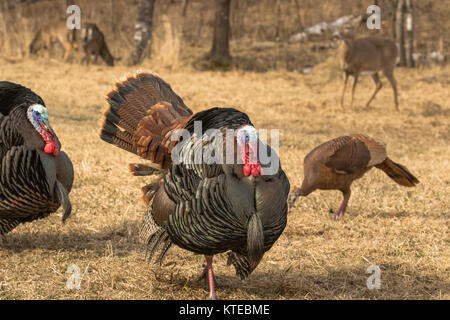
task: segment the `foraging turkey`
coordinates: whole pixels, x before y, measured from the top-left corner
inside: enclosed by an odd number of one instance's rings
[[[268,164],[261,163],[257,151],[262,144],[259,140],[257,131],[246,114],[231,108],[212,108],[194,114],[172,90],[170,86],[155,74],[141,72],[116,84],[116,88],[106,96],[109,104],[104,114],[104,119],[100,135],[102,140],[149,160],[148,165],[130,164],[133,175],[148,175],[159,173],[162,177],[158,182],[143,187],[143,199],[148,205],[148,211],[140,230],[140,237],[147,245],[150,261],[155,253],[161,249],[155,263],[160,262],[172,244],[195,253],[205,255],[207,265],[201,277],[209,282],[210,298],[216,299],[212,263],[213,255],[229,251],[227,264],[233,264],[239,277],[244,279],[256,268],[266,251],[270,249],[285,228],[287,220],[287,199],[289,191],[289,182],[276,157],[277,172],[267,175]],[[223,151],[232,150],[234,156],[230,164],[210,160],[217,156],[223,160],[222,154],[211,152],[211,158],[195,161],[199,155],[206,155],[205,151],[223,145]],[[223,140],[219,139],[216,133],[222,133]],[[231,129],[237,130],[236,135],[232,135]],[[275,152],[268,146],[268,153]],[[195,129],[201,124],[200,132]]]
[[[3,81],[0,85],[0,246],[2,246],[1,237],[22,223],[46,217],[55,211],[62,205],[64,210],[63,217],[63,222],[68,218],[71,212],[71,205],[68,195],[71,189],[73,181],[73,169],[71,161],[65,152],[60,151],[61,145],[56,135],[49,124],[48,112],[43,100],[39,96],[29,89],[14,83]]]
[[[290,195],[289,206],[293,206],[298,196],[306,196],[317,189],[328,190],[339,190],[343,193],[344,199],[338,210],[335,214],[335,219],[343,217],[346,210],[351,193],[350,187],[353,181],[360,178],[374,166],[386,173],[389,177],[402,186],[412,187],[420,182],[409,172],[407,168],[393,161],[387,156],[386,145],[380,140],[361,134],[349,134],[326,142],[318,146],[305,156],[304,163],[304,179],[301,188]]]

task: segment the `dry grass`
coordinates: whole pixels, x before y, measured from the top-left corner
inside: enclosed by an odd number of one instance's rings
[[[161,74],[196,112],[211,106],[234,107],[247,112],[258,128],[281,128],[281,161],[293,187],[298,187],[302,179],[302,160],[306,153],[319,143],[348,132],[363,132],[384,140],[393,159],[407,166],[422,182],[414,189],[402,188],[375,169],[354,184],[352,197],[345,220],[334,222],[329,213],[330,208],[336,209],[342,198],[338,192],[318,191],[300,200],[290,213],[286,230],[252,275],[244,283],[237,279],[231,267],[226,267],[224,255],[218,255],[215,260],[219,298],[227,299],[450,299],[450,257],[449,242],[450,124],[449,99],[450,69],[414,70],[398,70],[401,113],[394,113],[392,92],[384,78],[385,87],[379,94],[370,110],[360,109],[373,88],[368,78],[362,78],[356,93],[356,112],[343,114],[337,106],[340,77],[335,60],[329,60],[306,75],[285,72],[247,73],[235,71],[226,73],[158,70],[157,66],[148,66]],[[48,105],[52,124],[74,164],[76,171],[75,184],[71,194],[74,214],[65,226],[60,223],[60,212],[44,220],[22,225],[8,235],[6,249],[0,252],[0,299],[202,299],[207,297],[204,284],[194,281],[201,271],[203,257],[175,248],[170,251],[163,267],[148,266],[144,259],[144,246],[138,243],[137,231],[144,214],[139,187],[148,179],[132,177],[127,171],[127,163],[137,161],[134,156],[101,141],[97,135],[100,113],[105,104],[103,96],[117,78],[131,70],[121,66],[113,68],[94,66],[90,68],[42,60],[11,63],[1,60],[0,79],[14,81],[30,87],[41,95]],[[382,269],[381,290],[367,290],[365,269],[374,263]],[[71,264],[79,265],[83,273],[81,290],[68,290],[66,269]]]

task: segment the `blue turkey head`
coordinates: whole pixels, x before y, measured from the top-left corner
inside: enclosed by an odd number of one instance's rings
[[[46,107],[40,104],[34,104],[29,106],[27,112],[27,117],[28,119],[35,129],[41,136],[45,143],[44,150],[45,153],[57,156],[59,152],[59,147],[56,136],[49,124],[48,111]]]

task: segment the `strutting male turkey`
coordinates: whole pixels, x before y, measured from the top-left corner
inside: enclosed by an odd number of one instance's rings
[[[264,174],[269,165],[259,160],[257,149],[263,145],[259,140],[257,132],[246,114],[231,108],[212,108],[194,114],[172,90],[168,84],[155,74],[140,72],[116,84],[116,88],[107,95],[108,107],[104,114],[104,119],[100,135],[102,140],[149,160],[148,165],[131,164],[130,169],[136,175],[162,174],[163,178],[159,182],[142,187],[144,201],[148,204],[148,211],[140,230],[140,238],[147,243],[151,259],[160,248],[160,253],[155,262],[160,262],[172,244],[206,257],[206,266],[202,277],[209,282],[210,298],[216,299],[212,266],[213,255],[229,251],[227,264],[233,264],[239,277],[244,279],[256,268],[266,251],[270,249],[285,228],[287,220],[287,199],[289,192],[289,182],[276,157],[277,169],[274,174]],[[221,155],[213,152],[202,161],[195,161],[197,156],[213,146],[220,146],[225,150],[233,150],[231,163],[216,161]],[[184,139],[176,129],[185,129],[190,135]],[[217,138],[216,132],[223,134],[223,141]],[[201,132],[194,130],[200,122]],[[276,153],[269,147],[269,153]],[[231,134],[231,129],[236,130],[235,134]]]
[[[400,185],[410,187],[412,187],[419,183],[416,177],[410,173],[407,168],[393,161],[387,156],[386,145],[380,140],[361,134],[349,134],[328,141],[318,146],[305,156],[304,163],[304,179],[301,188],[293,192],[290,196],[289,205],[293,206],[298,196],[306,196],[317,189],[328,190],[340,190],[343,194],[344,198],[342,203],[335,215],[335,219],[342,218],[346,210],[351,193],[350,187],[353,181],[362,177],[366,172],[375,167],[383,171],[393,180]]]
[[[0,246],[2,245],[1,237],[23,222],[27,222],[46,217],[55,211],[62,205],[64,210],[63,217],[63,222],[68,218],[71,212],[71,205],[68,195],[71,189],[73,181],[73,165],[65,152],[60,151],[61,145],[56,135],[49,124],[48,111],[42,99],[31,90],[18,84],[2,81],[0,85]]]

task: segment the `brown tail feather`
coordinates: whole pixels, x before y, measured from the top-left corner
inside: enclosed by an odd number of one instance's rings
[[[172,129],[181,127],[181,124],[185,123],[184,119],[192,115],[192,111],[187,107],[179,96],[175,94],[169,85],[155,74],[139,72],[120,82],[116,83],[116,88],[106,96],[109,105],[105,112],[100,135],[102,140],[154,162],[164,168],[168,166],[169,160],[167,156],[173,146],[170,140],[170,133]]]
[[[130,163],[129,165],[129,169],[131,173],[135,176],[147,176],[155,174],[158,170],[152,167],[147,165],[134,163]]]
[[[149,204],[156,192],[159,188],[160,187],[159,182],[153,182],[155,183],[148,184],[144,186],[141,188],[142,194],[142,199],[147,206],[149,205]]]
[[[387,157],[383,162],[375,166],[383,171],[392,179],[399,184],[403,186],[412,187],[419,183],[419,180],[404,166],[394,162],[389,158]]]

